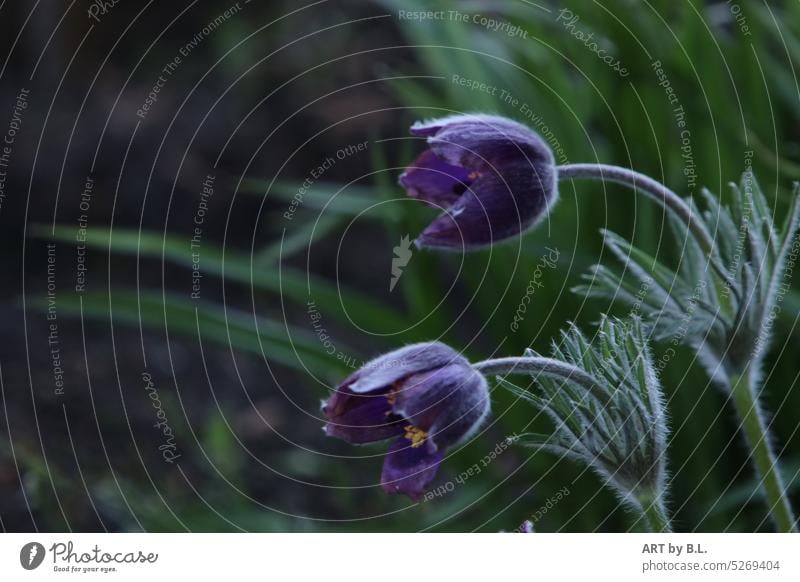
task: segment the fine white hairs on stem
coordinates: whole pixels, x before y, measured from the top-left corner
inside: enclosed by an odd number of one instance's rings
[[[538,390],[530,390],[499,377],[501,384],[517,396],[530,403],[551,421],[555,429],[552,435],[527,433],[518,436],[515,442],[579,461],[592,468],[625,504],[639,512],[652,530],[663,531],[670,529],[664,503],[667,493],[666,451],[668,430],[661,389],[642,323],[638,318],[623,321],[603,316],[592,342],[575,325],[561,335],[560,342],[554,343],[552,358],[545,358],[530,350],[514,364],[512,357],[478,364],[482,369],[503,373],[527,373],[538,386]]]
[[[779,531],[796,531],[797,525],[780,473],[761,403],[763,360],[773,334],[776,308],[786,292],[800,249],[800,186],[795,185],[787,215],[782,225],[776,224],[773,213],[752,172],[747,170],[738,185],[732,184],[730,206],[723,205],[717,196],[702,190],[708,211],[699,215],[693,201],[689,200],[693,216],[702,215],[705,230],[716,232],[714,255],[718,257],[723,273],[707,269],[706,250],[696,238],[686,236],[687,223],[674,219],[670,221],[681,259],[677,269],[668,267],[620,236],[604,232],[606,245],[625,266],[626,278],[601,265],[595,265],[584,278],[586,283],[573,290],[582,294],[627,303],[652,325],[654,338],[673,344],[683,344],[693,349],[714,383],[731,397],[754,462],[760,486],[765,494],[772,519]]]

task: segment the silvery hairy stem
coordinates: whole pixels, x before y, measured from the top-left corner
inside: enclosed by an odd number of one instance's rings
[[[646,175],[624,167],[605,164],[584,163],[557,166],[557,173],[558,179],[596,179],[602,181],[610,181],[630,187],[637,192],[641,192],[658,203],[671,212],[684,223],[696,238],[702,249],[709,258],[712,266],[723,281],[727,281],[728,276],[725,269],[721,265],[714,241],[704,224],[695,216],[690,207],[679,195],[660,182]]]

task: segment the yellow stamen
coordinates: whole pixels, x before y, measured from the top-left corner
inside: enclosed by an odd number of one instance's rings
[[[398,393],[401,389],[400,382],[397,382],[392,385],[392,387],[387,394],[387,402],[392,406],[397,402]]]
[[[405,433],[404,437],[411,441],[411,448],[417,448],[423,445],[424,442],[427,437],[428,433],[419,428],[412,425],[407,425],[409,426],[404,427]]]

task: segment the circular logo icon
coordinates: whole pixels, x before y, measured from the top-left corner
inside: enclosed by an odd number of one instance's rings
[[[20,562],[23,568],[27,570],[33,570],[40,566],[45,557],[45,549],[43,545],[37,542],[29,542],[23,546],[20,552]]]

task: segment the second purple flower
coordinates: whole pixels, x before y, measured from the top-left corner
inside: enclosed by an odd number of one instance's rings
[[[323,406],[322,410],[328,421],[325,427],[325,433],[353,444],[360,444],[392,439],[384,464],[381,481],[385,492],[405,494],[417,500],[434,478],[447,448],[464,441],[476,431],[490,410],[489,392],[485,378],[462,356],[444,344],[434,342],[410,345],[381,356],[365,365],[342,382]]]

